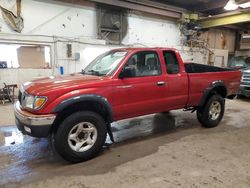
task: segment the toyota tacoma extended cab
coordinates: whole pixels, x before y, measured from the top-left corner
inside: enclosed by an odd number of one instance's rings
[[[19,130],[24,134],[36,137],[47,137],[51,135],[56,151],[66,160],[73,162],[78,162],[87,160],[92,158],[98,154],[105,142],[107,134],[113,139],[111,128],[111,123],[119,120],[143,115],[163,112],[176,109],[183,109],[197,111],[197,117],[199,122],[205,127],[209,128],[217,126],[221,120],[224,114],[225,98],[234,96],[238,91],[240,84],[241,72],[237,70],[226,68],[222,68],[199,64],[189,63],[184,64],[179,53],[175,49],[163,48],[124,48],[122,49],[114,49],[99,56],[94,60],[83,70],[79,73],[61,76],[53,76],[24,83],[20,88],[18,100],[14,105],[16,124]]]

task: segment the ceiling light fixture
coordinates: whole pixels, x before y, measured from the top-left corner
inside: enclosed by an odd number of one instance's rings
[[[235,10],[239,7],[238,6],[235,1],[236,0],[229,0],[225,7],[224,8],[224,9],[229,11],[230,10]]]
[[[250,35],[248,34],[246,34],[241,36],[243,37],[241,38],[246,39],[250,39]]]
[[[239,7],[244,8],[249,8],[250,6],[250,2],[248,2],[246,3],[240,4]]]

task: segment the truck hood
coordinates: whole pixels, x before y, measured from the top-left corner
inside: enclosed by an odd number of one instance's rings
[[[81,88],[95,82],[99,82],[108,78],[106,77],[96,76],[92,75],[74,74],[69,74],[71,75],[55,76],[46,77],[27,82],[23,84],[23,89],[30,94],[35,95],[39,95],[44,94],[44,93],[67,88],[70,90]]]

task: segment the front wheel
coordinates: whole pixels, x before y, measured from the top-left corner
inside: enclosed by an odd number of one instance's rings
[[[107,131],[107,127],[102,117],[98,114],[94,112],[86,111],[77,112],[72,114],[65,119],[60,125],[54,136],[54,145],[57,152],[66,160],[73,163],[89,160],[97,155],[101,149],[106,139]]]
[[[216,127],[220,122],[223,117],[225,108],[225,99],[221,97],[223,96],[218,95],[215,95],[211,96],[204,106],[198,108],[197,111],[197,118],[198,120],[204,127],[209,128]]]

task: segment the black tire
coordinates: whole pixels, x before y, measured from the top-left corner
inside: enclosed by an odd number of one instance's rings
[[[90,159],[96,156],[100,151],[105,142],[107,134],[107,127],[102,117],[98,114],[94,112],[88,111],[79,111],[81,112],[76,112],[72,114],[65,119],[63,121],[59,126],[57,131],[55,132],[54,139],[54,145],[57,152],[66,160],[70,162],[75,163],[85,161]],[[74,151],[70,146],[68,142],[68,137],[69,133],[73,130],[73,127],[82,122],[88,122],[94,125],[97,131],[97,135],[96,140],[92,146],[91,147],[91,148],[85,151],[79,152]]]
[[[171,112],[169,111],[165,111],[160,113],[164,114],[169,114]]]
[[[203,107],[199,107],[197,110],[197,118],[199,122],[200,122],[203,127],[209,128],[216,127],[220,122],[224,115],[225,107],[225,99],[220,95],[215,94],[210,97]],[[210,111],[210,107],[215,104],[219,104],[218,103],[220,104],[220,112],[214,114],[219,114],[211,118]]]

